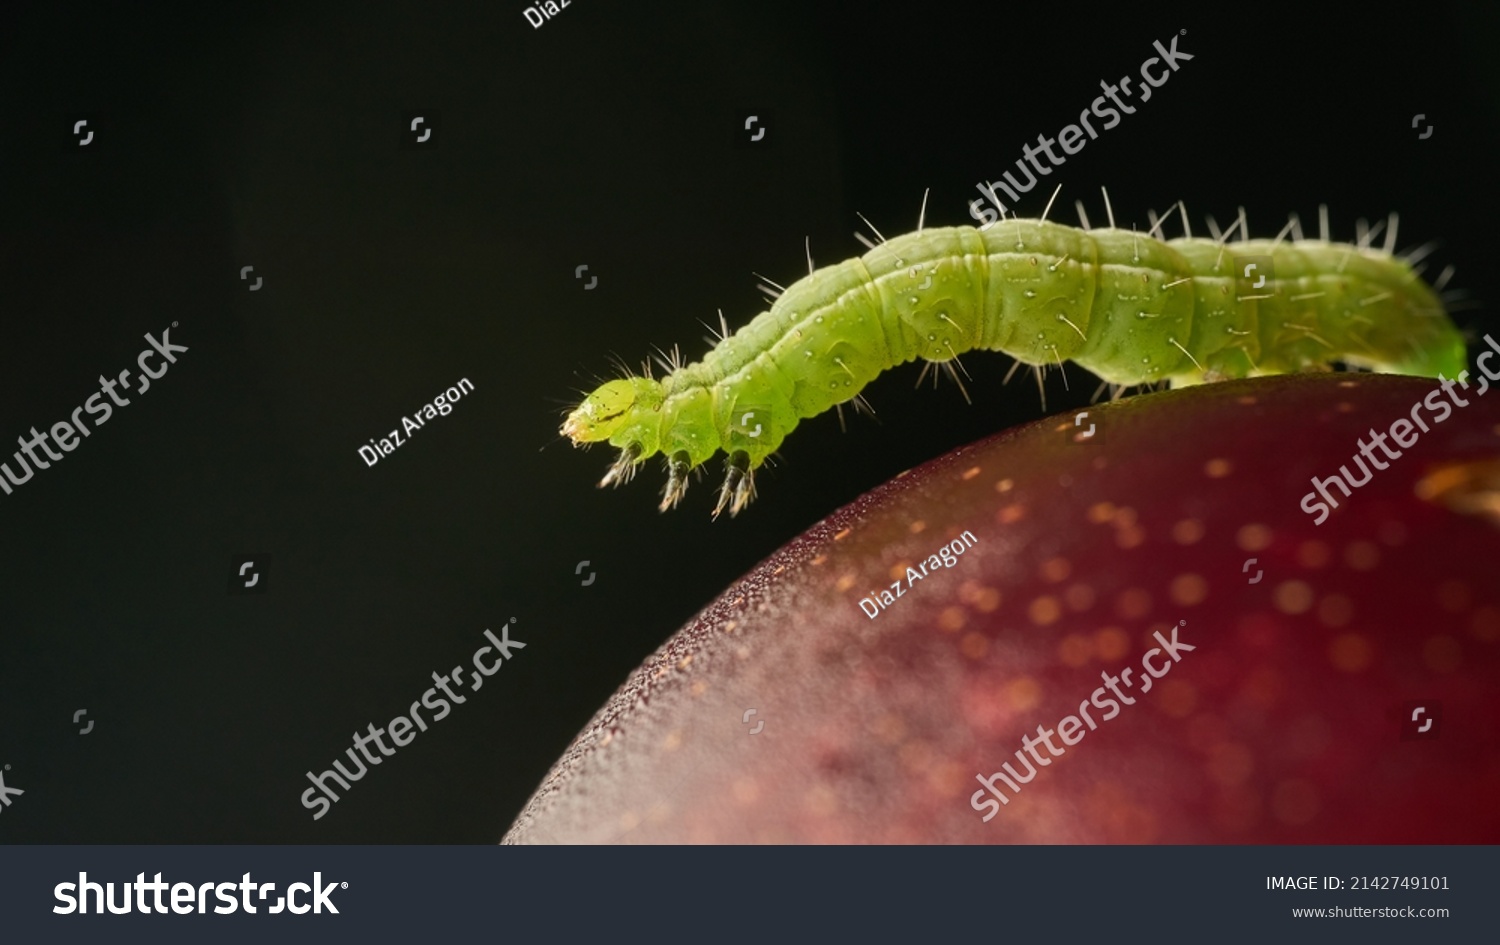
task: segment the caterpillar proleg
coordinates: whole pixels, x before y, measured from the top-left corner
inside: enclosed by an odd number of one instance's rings
[[[1328,242],[1324,215],[1321,239],[1304,240],[1295,215],[1275,240],[1247,240],[1244,214],[1218,238],[1159,239],[1160,219],[1147,234],[1119,228],[1079,229],[1041,219],[1008,218],[985,226],[922,229],[878,243],[862,256],[817,269],[780,292],[771,306],[692,365],[672,359],[666,377],[631,376],[603,383],[567,415],[560,432],[576,444],[606,441],[622,451],[599,485],[624,483],[653,454],[665,455],[668,477],[660,508],[674,508],[686,490],[688,474],[722,449],[729,457],[714,513],[738,513],[754,496],[754,472],[800,422],[852,401],[879,373],[919,358],[957,378],[958,356],[973,350],[1000,351],[1035,367],[1073,361],[1115,386],[1169,382],[1174,387],[1232,378],[1328,369],[1335,362],[1382,372],[1455,377],[1466,365],[1465,345],[1439,298],[1406,261],[1394,256],[1394,217],[1383,248],[1370,245],[1382,226],[1361,232],[1358,244]]]

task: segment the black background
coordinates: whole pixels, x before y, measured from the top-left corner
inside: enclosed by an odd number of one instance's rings
[[[1043,412],[1029,378],[1002,385],[1007,358],[970,356],[972,407],[949,385],[914,393],[915,366],[893,372],[866,390],[880,419],[818,417],[786,443],[746,514],[709,521],[718,463],[673,514],[657,514],[658,463],[620,491],[594,489],[609,452],[576,452],[556,436],[561,413],[621,358],[636,365],[656,344],[698,358],[719,307],[736,328],[763,308],[751,270],[786,284],[805,272],[804,235],[820,265],[858,254],[856,210],[889,235],[913,229],[926,187],[929,225],[966,224],[976,181],[997,178],[1041,132],[1052,135],[1172,37],[1194,58],[1120,124],[1068,159],[1018,210],[1039,215],[1054,182],[1065,187],[1052,217],[1072,224],[1076,198],[1101,222],[1103,184],[1123,224],[1178,201],[1227,223],[1245,206],[1254,236],[1273,236],[1291,210],[1310,223],[1327,202],[1338,238],[1352,239],[1355,219],[1401,212],[1402,248],[1441,239],[1429,276],[1451,262],[1475,298],[1494,297],[1496,197],[1492,166],[1500,129],[1495,13],[1433,3],[1382,18],[1365,12],[1135,6],[1111,18],[1046,4],[665,3],[577,0],[538,30],[522,17],[523,4],[346,3],[221,5],[10,4],[0,24],[0,442],[63,419],[166,327],[190,352],[73,452],[0,501],[0,758],[7,785],[27,791],[0,814],[0,839],[15,842],[495,842],[571,738],[646,655],[750,566],[819,519],[900,470]],[[366,776],[320,821],[299,803],[307,770],[322,771],[368,723],[384,725],[512,616],[524,649],[464,705]],[[374,468],[355,452],[465,376],[476,390]],[[232,556],[271,553],[265,594],[225,594]],[[1088,402],[1098,382],[1078,367],[1048,379],[1048,413]],[[404,116],[441,113],[435,149],[401,147]],[[737,147],[735,127],[747,110],[769,115],[767,147]],[[100,133],[86,150],[70,134],[80,116]],[[1455,316],[1468,329],[1493,324],[1482,306]],[[265,283],[252,294],[238,272],[249,264]],[[599,285],[585,292],[573,271],[585,263]],[[1426,141],[1411,126],[1418,112],[1435,128]],[[84,736],[72,722],[80,708],[96,726]]]

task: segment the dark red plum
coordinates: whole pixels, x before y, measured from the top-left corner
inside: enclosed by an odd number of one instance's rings
[[[1247,380],[1139,396],[1009,430],[900,475],[817,524],[754,569],[670,638],[601,709],[545,779],[504,842],[797,843],[1498,843],[1500,831],[1500,397],[1411,377],[1326,373]],[[1454,398],[1467,401],[1439,419],[1434,405]]]

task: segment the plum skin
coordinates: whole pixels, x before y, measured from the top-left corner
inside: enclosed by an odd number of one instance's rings
[[[1071,413],[1003,432],[895,477],[811,528],[744,576],[659,648],[590,721],[543,782],[502,842],[809,843],[1488,843],[1500,841],[1500,730],[1500,581],[1495,581],[1500,399],[1473,397],[1345,499],[1321,526],[1299,505],[1313,478],[1334,475],[1371,429],[1384,430],[1436,387],[1430,379],[1330,373],[1254,379],[1141,396],[1088,409],[1099,440],[1083,443]],[[1038,730],[1076,713],[1104,677],[1132,665],[1180,620],[1181,641],[1195,646],[1148,692],[1053,759],[986,823],[970,796]],[[932,571],[872,618],[858,603],[967,530],[978,539],[953,566]],[[1437,737],[1415,737],[1400,715],[1419,703],[1442,704]]]

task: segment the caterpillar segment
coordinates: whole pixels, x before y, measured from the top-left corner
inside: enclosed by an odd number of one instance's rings
[[[881,373],[916,359],[959,380],[961,354],[977,350],[1002,352],[1038,370],[1073,360],[1116,389],[1166,382],[1175,387],[1235,378],[1330,369],[1336,363],[1381,372],[1454,377],[1465,368],[1465,346],[1436,292],[1402,259],[1393,255],[1395,218],[1382,249],[1370,245],[1379,229],[1362,230],[1358,244],[1329,242],[1321,218],[1322,239],[1304,240],[1295,216],[1275,240],[1227,239],[1245,226],[1243,214],[1233,228],[1212,238],[1159,239],[1161,219],[1149,231],[1076,228],[1040,219],[1007,219],[984,226],[923,229],[877,243],[862,256],[815,269],[779,292],[768,309],[733,334],[727,332],[701,361],[684,365],[674,351],[663,378],[629,376],[604,383],[566,416],[560,432],[577,445],[605,441],[621,451],[599,485],[620,485],[654,454],[664,455],[668,474],[660,510],[676,507],[692,474],[722,450],[728,459],[713,514],[738,514],[755,496],[754,473],[802,421],[846,404],[865,408],[859,392]]]

